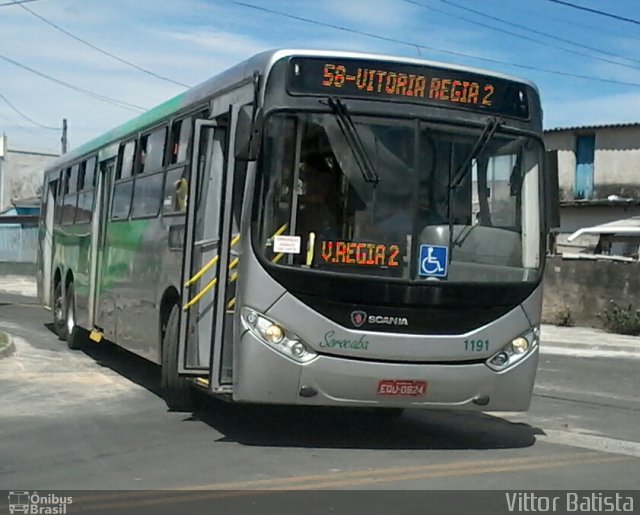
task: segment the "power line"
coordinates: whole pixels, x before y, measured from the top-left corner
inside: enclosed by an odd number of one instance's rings
[[[372,38],[383,41],[404,45],[418,50],[423,49],[454,56],[474,59],[492,63],[506,65],[518,68],[593,81],[598,82],[636,87],[640,87],[640,83],[623,81],[612,79],[607,79],[562,71],[517,63],[461,52],[434,47],[418,43],[380,35],[325,22],[286,13],[236,0],[229,0],[234,4],[255,10],[303,22]]]
[[[640,64],[640,60],[627,57],[595,47],[551,34],[546,32],[531,28],[521,24],[495,16],[490,15],[480,11],[467,7],[451,0],[437,0],[440,2],[475,14],[479,16],[503,23],[515,27],[559,41],[597,52],[614,57],[634,62]]]
[[[542,13],[543,12],[523,8],[513,4],[513,2],[509,4],[510,9],[514,9],[521,12],[541,18],[552,20],[565,24],[583,28],[608,34],[615,34],[617,37],[627,39],[632,39],[640,41],[639,37],[634,36],[627,34],[622,34],[618,31],[604,28],[604,27],[583,23],[565,18]]]
[[[14,111],[23,118],[33,124],[41,128],[49,130],[53,130],[57,131],[61,129],[58,127],[53,127],[44,125],[34,120],[22,112],[9,101],[4,95],[0,94],[0,98]]]
[[[607,63],[636,70],[640,67],[622,63],[614,60],[596,56],[576,50],[558,46],[546,41],[544,41],[508,30],[497,27],[457,14],[453,14],[433,6],[429,6],[414,0],[401,0],[406,3],[429,10],[438,12],[451,17],[498,32],[546,46],[559,50]]]
[[[640,20],[625,17],[603,11],[598,10],[575,4],[568,2],[560,0],[547,0],[547,1],[580,10],[623,21],[635,24],[640,26]]]
[[[11,6],[18,4],[29,3],[27,2],[39,1],[37,0],[13,0],[10,2],[2,3],[1,2],[0,7]]]
[[[0,53],[0,59],[5,61],[39,76],[60,85],[84,94],[101,101],[113,105],[126,109],[142,112],[147,110],[146,108],[132,104],[99,94],[72,84],[39,71],[5,56]]]
[[[8,122],[9,122],[10,126],[13,128],[24,131],[28,133],[33,135],[37,135],[41,134],[36,131],[31,129],[31,128],[19,125],[16,121],[10,118],[4,114],[0,112],[0,118],[2,118]]]
[[[107,56],[146,74],[158,79],[188,88],[192,86],[185,83],[180,82],[147,69],[101,48],[70,32],[64,29],[48,19],[25,6],[18,0],[13,0],[14,4],[19,6],[45,23],[75,40]]]

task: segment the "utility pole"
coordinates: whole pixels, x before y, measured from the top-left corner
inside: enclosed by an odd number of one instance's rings
[[[62,154],[65,154],[67,151],[67,119],[63,117],[62,132],[61,142],[62,148]]]

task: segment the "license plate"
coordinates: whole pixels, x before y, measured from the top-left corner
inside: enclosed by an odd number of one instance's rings
[[[427,388],[427,382],[420,380],[400,380],[384,379],[386,380],[379,380],[377,394],[383,396],[412,396],[416,397],[425,395]]]

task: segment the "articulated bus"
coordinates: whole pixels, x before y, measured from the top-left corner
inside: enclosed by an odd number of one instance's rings
[[[537,366],[546,234],[557,222],[557,175],[544,165],[540,96],[533,83],[486,71],[416,59],[347,52],[276,50],[256,56],[58,158],[46,171],[42,202],[38,275],[40,301],[52,311],[57,334],[73,349],[106,339],[161,366],[163,394],[170,409],[188,409],[194,387],[237,402],[380,408],[391,414],[406,408],[443,408],[498,411],[528,409]]]

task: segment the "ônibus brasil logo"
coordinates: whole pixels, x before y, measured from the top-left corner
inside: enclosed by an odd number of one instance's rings
[[[370,315],[363,311],[357,310],[352,312],[351,313],[351,322],[356,327],[362,327],[366,322],[370,324],[377,325],[409,326],[407,317],[392,316]]]
[[[63,497],[52,493],[42,494],[38,494],[38,492],[20,491],[9,491],[8,498],[10,514],[21,513],[39,515],[63,515],[67,513],[67,505],[73,503],[72,497]]]

